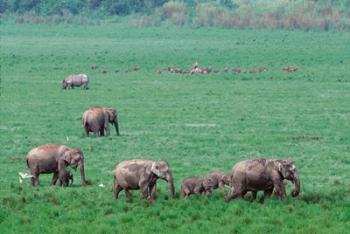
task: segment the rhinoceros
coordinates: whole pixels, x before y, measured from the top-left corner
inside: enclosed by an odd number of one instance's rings
[[[62,89],[64,89],[78,87],[82,86],[83,89],[88,89],[88,85],[89,81],[88,76],[85,74],[73,74],[75,75],[70,75],[63,80],[62,83]]]

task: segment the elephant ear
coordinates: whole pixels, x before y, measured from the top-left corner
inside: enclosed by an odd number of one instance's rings
[[[284,177],[288,176],[286,174],[286,169],[284,164],[282,163],[284,162],[279,161],[275,162],[277,163],[277,169],[283,177]]]
[[[112,108],[107,108],[105,109],[108,115],[109,121],[111,122],[115,120],[116,116],[116,110]]]
[[[72,157],[68,149],[66,152],[65,151],[63,155],[58,161],[58,171],[62,171],[61,170],[66,168],[67,166],[68,165],[69,165],[71,161],[71,157]]]
[[[64,160],[67,164],[71,164],[71,162],[73,158],[71,151],[72,150],[67,150],[64,154],[62,158],[62,160]]]
[[[160,172],[158,163],[156,160],[154,163],[153,161],[151,168],[151,172],[158,176],[159,177],[160,176]]]

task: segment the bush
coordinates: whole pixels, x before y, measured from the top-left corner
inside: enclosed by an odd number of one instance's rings
[[[187,21],[187,16],[186,7],[184,3],[180,2],[170,1],[163,5],[162,10],[162,15],[163,19],[167,20],[177,25],[184,25]]]

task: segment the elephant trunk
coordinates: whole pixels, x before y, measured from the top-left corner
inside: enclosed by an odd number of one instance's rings
[[[80,168],[80,176],[82,185],[85,185],[83,186],[87,185],[85,178],[84,165],[84,161],[81,161],[79,168]]]
[[[298,175],[296,174],[295,173],[293,180],[294,185],[294,189],[291,194],[293,197],[297,197],[299,195],[300,191],[300,179]]]
[[[170,187],[170,191],[173,198],[175,197],[175,189],[174,185],[173,176],[171,171],[169,171],[169,173],[167,177],[167,181],[168,181]]]
[[[116,129],[116,135],[119,136],[120,136],[119,129],[118,119],[116,118],[114,121],[115,131]]]

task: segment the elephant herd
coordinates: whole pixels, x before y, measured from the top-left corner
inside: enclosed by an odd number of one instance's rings
[[[255,200],[258,191],[265,191],[261,201],[262,202],[274,192],[283,200],[286,196],[286,192],[284,182],[285,179],[293,182],[294,188],[291,194],[294,198],[300,194],[300,181],[294,161],[289,160],[277,160],[260,158],[252,160],[245,160],[237,163],[233,168],[231,174],[227,174],[219,171],[209,173],[205,176],[192,176],[184,179],[181,186],[181,195],[186,198],[192,194],[210,194],[213,189],[224,188],[225,185],[230,187],[230,191],[225,197],[226,202],[236,198],[243,198],[247,192],[252,192],[252,200]],[[127,201],[132,198],[131,194],[129,190],[141,190],[142,197],[151,201],[155,200],[157,190],[156,186],[158,178],[164,180],[169,183],[171,195],[175,197],[175,189],[172,171],[167,161],[163,160],[152,160],[134,159],[121,162],[116,165],[113,175],[113,189],[114,198],[118,199],[119,193],[124,189]],[[31,174],[32,185],[35,186],[39,185],[39,175],[44,174],[53,173],[51,185],[55,185],[59,179],[61,186],[69,186],[69,181],[73,182],[73,175],[67,169],[68,165],[75,170],[79,167],[80,171],[80,176],[82,185],[87,185],[84,169],[84,153],[79,149],[74,149],[64,145],[52,144],[47,144],[35,148],[30,151],[27,156],[26,161]]]
[[[252,200],[255,200],[258,191],[264,191],[264,195],[261,199],[262,202],[274,192],[283,200],[286,196],[286,192],[284,180],[289,180],[294,184],[294,188],[291,194],[294,198],[300,194],[300,181],[295,164],[292,160],[279,160],[261,158],[257,159],[240,161],[233,166],[231,174],[219,171],[211,172],[204,176],[193,176],[183,179],[181,186],[181,196],[187,197],[193,194],[210,194],[212,190],[218,188],[222,189],[226,186],[230,186],[230,191],[225,197],[226,202],[236,198],[243,199],[247,192],[252,192]],[[169,184],[171,194],[174,198],[176,196],[172,171],[167,161],[163,160],[152,160],[134,159],[121,162],[116,165],[113,175],[113,186],[112,191],[116,200],[123,189],[127,200],[131,200],[131,195],[130,190],[141,190],[142,197],[151,201],[156,200],[157,184],[157,179],[166,180]],[[33,149],[27,154],[26,161],[28,167],[31,175],[31,183],[34,187],[39,185],[39,174],[53,174],[51,185],[56,185],[58,180],[61,186],[70,186],[73,182],[73,175],[67,170],[68,166],[75,170],[79,167],[81,183],[84,186],[89,184],[85,178],[84,161],[84,153],[79,149],[75,149],[64,145],[54,144],[45,144]],[[110,135],[109,123],[115,126],[116,136],[120,136],[118,120],[117,110],[113,108],[106,108],[94,106],[83,113],[82,118],[82,124],[85,137],[91,132],[96,136],[101,136]],[[77,86],[83,86],[84,89],[88,88],[88,77],[84,74],[68,76],[62,83],[62,88],[73,88]]]

